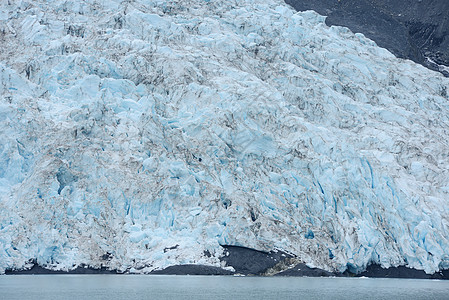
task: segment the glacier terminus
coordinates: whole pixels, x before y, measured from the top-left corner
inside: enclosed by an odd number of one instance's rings
[[[181,264],[205,265],[234,271],[219,258],[226,254],[222,246],[229,245],[291,254],[292,261],[332,272],[361,272],[374,263],[384,268],[404,266],[432,274],[449,268],[449,79],[409,60],[399,59],[370,40],[343,27],[327,27],[324,17],[312,11],[298,12],[280,0],[87,0],[83,1],[35,0],[5,0],[0,2],[0,271],[29,269],[34,263],[51,270],[70,270],[83,266],[133,273],[148,273]]]

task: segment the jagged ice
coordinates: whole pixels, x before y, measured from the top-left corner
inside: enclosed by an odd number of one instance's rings
[[[431,273],[449,267],[448,79],[412,62],[399,59],[369,40],[342,27],[326,27],[323,17],[311,11],[297,13],[280,0],[99,1],[2,1],[0,3],[0,270],[27,268],[30,258],[51,269],[67,270],[83,265],[145,273],[171,265],[189,263],[220,266],[221,245],[238,245],[262,250],[283,249],[309,265],[335,271],[360,271],[373,262],[385,267],[405,265]]]

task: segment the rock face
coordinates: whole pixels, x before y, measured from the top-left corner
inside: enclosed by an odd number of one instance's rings
[[[183,272],[192,265],[223,267],[223,245],[245,247],[262,255],[278,250],[294,255],[298,262],[330,272],[360,272],[370,265],[389,267],[405,266],[433,273],[449,267],[449,145],[449,79],[412,61],[399,59],[367,38],[342,27],[328,27],[323,16],[311,11],[298,13],[281,0],[206,1],[202,0],[85,0],[40,0],[32,1],[0,1],[0,271],[28,269],[35,264],[47,269],[66,271],[80,268],[148,273],[176,265],[169,272]],[[195,268],[197,274],[219,269]],[[232,263],[228,271],[244,266]]]
[[[372,265],[367,267],[365,271],[359,274],[356,274],[356,276],[361,276],[377,278],[406,278],[429,279],[434,279],[449,280],[449,270],[444,270],[440,271],[433,274],[427,274],[421,270],[411,269],[401,266],[393,268],[385,269],[377,265]]]
[[[449,2],[445,0],[403,0],[399,1],[379,0],[287,0],[285,1],[299,11],[308,10],[314,10],[323,15],[328,16],[325,24],[349,27],[354,32],[359,32],[373,40],[381,47],[386,48],[398,57],[410,59],[449,76]]]
[[[224,253],[221,259],[226,265],[232,267],[237,274],[248,275],[262,275],[266,274],[268,270],[283,262],[285,260],[294,256],[280,251],[263,252],[243,247],[229,246],[224,246]]]
[[[192,264],[186,265],[176,265],[168,267],[162,270],[157,270],[152,272],[151,274],[156,275],[231,275],[234,273],[231,271],[222,269],[222,268],[211,266],[198,265]]]

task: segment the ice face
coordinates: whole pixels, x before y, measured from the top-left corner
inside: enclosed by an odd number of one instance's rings
[[[245,246],[261,250],[281,249],[296,254],[304,263],[334,271],[362,271],[370,262],[387,266],[405,265],[432,273],[449,264],[448,145],[448,79],[409,61],[400,60],[364,37],[340,27],[326,27],[323,17],[311,11],[297,13],[280,1],[251,0],[231,1],[41,1],[3,1],[0,6],[2,49],[0,56],[1,99],[0,112],[0,270],[25,267],[31,258],[52,269],[67,270],[83,264],[145,273],[174,264],[193,263],[220,266],[221,244]]]

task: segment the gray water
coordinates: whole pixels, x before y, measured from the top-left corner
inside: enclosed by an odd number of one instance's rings
[[[256,299],[394,299],[449,299],[449,281],[404,279],[333,278],[267,277],[198,276],[142,275],[9,275],[0,277],[0,299],[36,299],[40,300],[49,299],[106,299],[110,300],[121,299]]]

